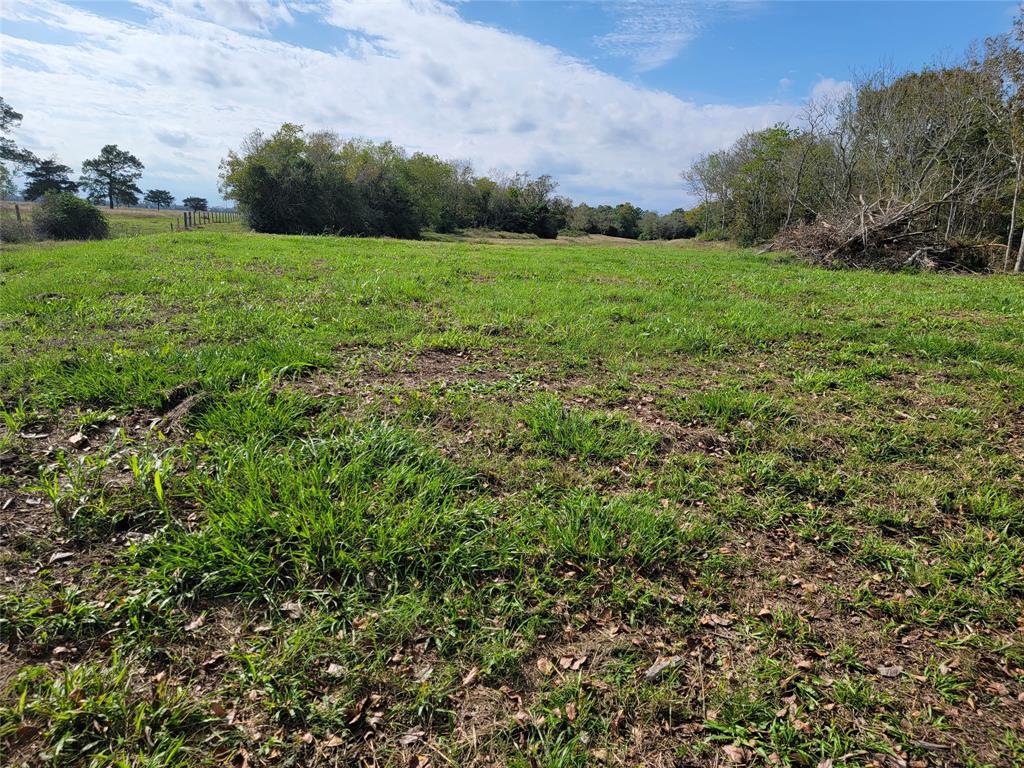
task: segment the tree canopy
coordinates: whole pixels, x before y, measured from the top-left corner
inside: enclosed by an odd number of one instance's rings
[[[90,200],[95,202],[106,201],[111,209],[117,203],[127,205],[138,204],[138,197],[142,192],[135,182],[141,177],[144,166],[140,160],[132,154],[114,145],[105,145],[97,157],[84,162],[81,184],[88,192]]]
[[[150,205],[154,205],[159,210],[164,207],[168,207],[173,205],[174,197],[169,191],[161,189],[150,189],[145,194],[143,201]]]
[[[226,197],[236,201],[249,224],[258,231],[418,237],[423,228],[444,232],[470,227],[485,227],[554,237],[563,225],[568,202],[554,197],[555,183],[547,176],[533,178],[523,173],[495,179],[475,175],[469,162],[449,161],[420,153],[411,154],[390,142],[377,143],[359,139],[345,140],[328,131],[305,133],[301,126],[286,124],[269,137],[257,131],[246,138],[239,150],[230,152],[221,165],[221,186]]]
[[[68,166],[61,164],[54,158],[37,161],[32,168],[25,173],[28,182],[23,191],[23,196],[28,200],[36,200],[49,192],[77,192],[78,184],[70,179],[72,169]]]

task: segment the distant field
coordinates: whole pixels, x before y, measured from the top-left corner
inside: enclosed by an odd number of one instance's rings
[[[179,210],[162,210],[139,208],[120,208],[110,209],[101,205],[101,209],[108,218],[112,238],[163,233],[171,231],[172,224],[177,228],[181,227],[183,212]],[[233,222],[202,224],[218,231],[240,232],[244,229],[240,222]],[[0,206],[0,216],[11,218],[15,217],[14,203],[4,201]],[[18,204],[24,219],[31,220],[32,214],[35,204],[30,202],[22,202]]]
[[[0,558],[6,576],[0,599],[0,748],[6,764],[110,765],[653,766],[1011,766],[1024,764],[1024,280],[825,271],[750,252],[666,244],[421,242],[263,236],[206,230],[104,242],[10,247],[0,257]]]

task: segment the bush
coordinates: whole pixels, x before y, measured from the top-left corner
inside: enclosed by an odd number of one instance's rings
[[[5,217],[0,218],[0,242],[11,243],[18,243],[27,242],[34,239],[34,232],[31,224],[24,221],[17,221],[14,217]]]
[[[106,217],[97,207],[69,192],[45,194],[42,202],[33,212],[33,221],[37,232],[41,237],[64,240],[71,239],[102,239],[108,237],[109,227]]]

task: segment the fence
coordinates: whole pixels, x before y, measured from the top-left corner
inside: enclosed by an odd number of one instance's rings
[[[198,228],[205,224],[231,223],[240,220],[240,214],[233,211],[185,211],[182,216],[170,222],[171,231],[186,231]]]

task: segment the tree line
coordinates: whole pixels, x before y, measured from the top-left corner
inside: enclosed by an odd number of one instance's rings
[[[562,231],[651,239],[693,236],[697,231],[681,209],[663,217],[625,202],[617,206],[574,205],[570,199],[556,194],[557,185],[550,175],[533,177],[526,173],[478,175],[468,161],[448,160],[418,152],[411,154],[395,143],[342,138],[330,131],[305,131],[301,126],[286,123],[270,135],[256,130],[244,139],[239,149],[231,151],[221,164],[221,190],[226,199],[234,200],[250,227],[258,231],[294,234],[327,234],[416,238],[424,230],[446,233],[475,228],[533,234],[542,238],[554,238]]]
[[[883,70],[857,79],[847,91],[808,104],[799,127],[784,124],[745,134],[730,147],[701,156],[682,175],[690,190],[700,201],[695,217],[703,231],[749,244],[781,238],[783,247],[807,251],[823,259],[858,264],[889,259],[894,265],[919,263],[997,247],[1002,269],[1024,270],[1024,241],[1020,208],[1024,167],[1024,20],[1017,18],[1012,32],[986,40],[957,62],[899,74]]]
[[[16,192],[13,169],[22,173],[27,182],[21,192],[24,200],[37,201],[49,194],[77,194],[82,192],[92,204],[106,204],[109,208],[137,206],[142,202],[159,209],[173,207],[176,198],[168,191],[163,189],[150,189],[144,192],[137,184],[143,173],[144,165],[135,155],[112,144],[104,146],[96,157],[84,160],[79,180],[72,180],[73,169],[59,161],[56,157],[40,158],[30,151],[18,145],[9,134],[22,121],[23,117],[0,96],[0,192],[5,200]],[[209,204],[205,198],[190,196],[182,200],[182,206],[194,211],[207,210]]]

